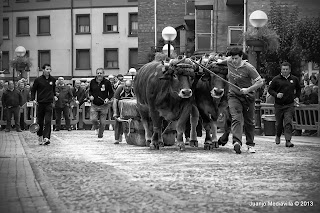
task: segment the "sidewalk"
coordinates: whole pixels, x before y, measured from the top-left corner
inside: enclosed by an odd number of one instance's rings
[[[29,161],[22,144],[23,138],[17,132],[13,131],[7,133],[3,131],[0,131],[0,212],[12,213],[25,212],[35,213],[38,212],[52,212],[32,169]]]

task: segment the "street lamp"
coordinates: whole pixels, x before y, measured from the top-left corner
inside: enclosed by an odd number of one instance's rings
[[[170,26],[168,26],[166,27],[162,30],[162,38],[166,41],[168,42],[168,56],[170,59],[170,50],[171,46],[170,42],[174,40],[176,38],[177,34],[176,30],[174,30],[176,29]]]
[[[257,29],[257,31],[267,23],[268,19],[266,13],[260,10],[256,10],[250,15],[249,20],[250,24]],[[256,101],[255,99],[256,105],[256,123],[255,127],[256,131],[257,134],[261,134],[261,117],[260,113],[261,101],[259,95],[259,91],[257,91],[256,96]],[[256,49],[252,49],[256,52],[256,64],[257,62],[256,68],[259,73],[260,73],[260,54],[262,50],[262,48],[254,48]]]
[[[171,44],[169,45],[164,45],[162,49],[162,52],[167,55],[170,56],[172,53],[174,49],[174,48]],[[168,46],[170,50],[170,55],[168,52]]]
[[[133,76],[137,75],[136,74],[136,69],[134,68],[130,68],[129,70],[129,74],[132,76],[132,81],[134,77]]]
[[[26,49],[22,46],[18,46],[15,50],[16,57],[24,57],[26,53]],[[17,65],[16,65],[13,71],[13,77],[12,75],[13,79],[13,83],[15,83],[15,79],[14,81],[15,76],[15,72],[17,69]]]

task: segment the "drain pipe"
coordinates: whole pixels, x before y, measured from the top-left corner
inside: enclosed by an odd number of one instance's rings
[[[154,0],[154,33],[155,41],[154,39],[155,48],[156,50],[157,46],[157,0]]]
[[[70,10],[71,14],[71,78],[75,77],[74,76],[74,50],[73,52],[74,46],[74,26],[73,21],[74,23],[73,12],[74,0],[71,0],[71,12]]]
[[[247,0],[244,0],[244,15],[243,13],[244,18],[243,23],[244,23],[243,28],[243,33],[245,33],[247,28]],[[246,42],[244,38],[243,40],[243,52],[245,52],[246,48]]]

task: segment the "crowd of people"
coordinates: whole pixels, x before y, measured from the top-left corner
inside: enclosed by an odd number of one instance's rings
[[[51,67],[48,63],[43,66],[43,74],[36,79],[31,86],[26,79],[22,78],[17,82],[0,80],[0,99],[4,111],[2,119],[7,121],[6,125],[2,125],[1,129],[7,132],[11,131],[13,126],[18,133],[29,128],[24,121],[25,117],[24,112],[20,114],[20,108],[27,102],[32,101],[37,107],[37,122],[39,126],[39,131],[37,132],[39,145],[50,144],[51,132],[51,126],[52,118],[55,119],[54,131],[59,131],[63,129],[70,131],[81,128],[71,125],[71,119],[76,116],[77,108],[85,102],[89,102],[91,106],[86,114],[90,114],[90,119],[93,125],[92,128],[96,131],[98,138],[102,138],[105,129],[108,112],[112,114],[116,122],[115,127],[115,145],[122,141],[123,129],[122,124],[118,120],[119,116],[118,103],[123,97],[134,97],[132,80],[124,80],[123,74],[105,76],[104,69],[99,67],[96,71],[96,76],[90,81],[84,81],[76,80],[73,85],[70,83],[66,83],[65,79],[61,76],[56,79],[51,74]],[[15,122],[14,125],[11,125],[12,114]],[[61,125],[62,117],[65,121],[65,125]],[[78,118],[82,121],[82,115]],[[26,114],[31,115],[30,111]],[[111,112],[109,110],[111,106]]]

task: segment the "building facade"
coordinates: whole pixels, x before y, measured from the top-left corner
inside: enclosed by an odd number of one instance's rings
[[[23,0],[16,0],[8,1],[4,0],[2,10],[2,43],[0,47],[2,54],[2,64],[0,70],[5,71],[1,74],[4,79],[11,79],[13,70],[9,63],[15,56],[14,50],[18,46],[23,46],[27,51],[27,56],[31,59],[32,65],[29,72],[16,73],[17,78],[27,74],[31,80],[41,74],[42,65],[46,63],[51,64],[53,70],[52,76],[63,76],[67,79],[84,78],[94,76],[97,68],[103,67],[107,74],[126,74],[130,68],[137,67],[138,61],[138,0]]]
[[[243,48],[243,41],[241,37],[243,30],[251,26],[248,19],[251,13],[256,10],[262,10],[268,14],[270,10],[270,0],[151,0],[139,0],[139,65],[148,62],[150,50],[158,47],[161,42],[161,33],[163,28],[167,26],[173,26],[177,31],[178,35],[173,44],[177,54],[184,54],[188,55],[196,53],[211,52],[225,52],[231,47],[237,46]],[[301,1],[299,0],[276,0],[284,4],[300,7],[300,16],[318,16],[320,7],[320,1],[308,0]],[[255,56],[253,54],[250,59],[255,60]]]

